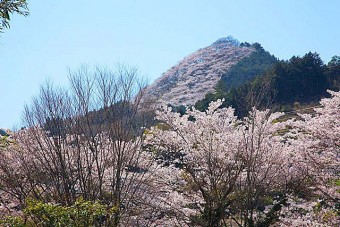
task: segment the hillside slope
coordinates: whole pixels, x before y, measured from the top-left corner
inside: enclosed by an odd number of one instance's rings
[[[235,109],[237,116],[243,117],[246,116],[253,106],[264,109],[268,108],[285,112],[294,109],[303,108],[313,106],[319,102],[321,98],[330,96],[326,91],[328,89],[335,91],[339,91],[340,87],[340,61],[338,56],[334,56],[328,64],[324,64],[320,57],[317,53],[310,52],[301,57],[295,56],[288,60],[277,61],[270,69],[248,81],[244,81],[240,86],[235,86],[230,89],[221,82],[215,92],[207,94],[205,98],[196,103],[195,107],[202,111],[207,109],[210,102],[219,99],[225,99],[223,106],[231,106]],[[233,66],[231,71],[235,70],[233,77],[240,78],[234,75],[240,75],[241,71],[245,76],[247,71],[253,72],[253,66],[248,64],[239,64],[243,67],[237,67],[238,64]]]
[[[240,46],[239,42],[231,37],[227,37],[218,40],[208,47],[202,48],[186,57],[181,61],[167,71],[146,90],[146,96],[148,100],[156,100],[161,103],[176,105],[192,105],[203,98],[207,93],[212,92],[224,74],[234,65],[242,59],[248,56],[256,50],[252,46]]]

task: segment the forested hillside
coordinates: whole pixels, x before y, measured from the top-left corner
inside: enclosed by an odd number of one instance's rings
[[[251,53],[248,57],[244,58],[237,63],[228,70],[227,73],[223,74],[217,88],[225,92],[229,90],[234,87],[237,87],[252,79],[257,76],[261,75],[267,70],[271,68],[277,61],[277,59],[263,48],[259,43],[255,43],[251,45],[246,42],[240,44],[240,46],[252,47],[256,50]]]
[[[215,87],[223,75],[228,72],[231,67],[243,59],[248,58],[252,53],[257,51],[252,45],[240,45],[239,41],[230,36],[228,37],[219,39],[209,46],[202,48],[187,56],[168,70],[157,80],[147,88],[145,99],[154,101],[154,102],[163,104],[182,105],[192,105],[199,100],[203,99],[208,92],[213,92]]]
[[[338,56],[334,56],[328,64],[324,64],[318,54],[309,52],[302,57],[293,57],[287,61],[283,60],[276,62],[271,68],[269,67],[260,75],[254,78],[250,81],[231,88],[222,81],[221,82],[214,93],[207,94],[205,98],[195,104],[195,107],[201,110],[206,109],[211,101],[223,98],[225,99],[224,106],[233,106],[236,110],[239,116],[245,116],[253,105],[263,108],[268,107],[284,110],[288,109],[295,103],[303,104],[316,103],[323,97],[327,96],[326,89],[339,90],[340,86],[340,62]],[[246,64],[243,71],[251,70],[253,64]]]

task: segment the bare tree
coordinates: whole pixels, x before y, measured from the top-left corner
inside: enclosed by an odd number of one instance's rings
[[[55,202],[71,206],[79,197],[92,201],[99,200],[115,209],[111,224],[116,227],[122,223],[131,224],[130,220],[132,216],[137,220],[148,209],[153,207],[147,205],[150,198],[152,173],[152,154],[143,150],[143,140],[144,128],[148,122],[150,114],[139,107],[145,84],[139,77],[138,69],[122,65],[118,65],[114,71],[103,68],[93,70],[83,67],[76,71],[69,71],[70,89],[64,89],[56,87],[50,82],[41,87],[39,96],[34,98],[31,105],[25,106],[24,118],[27,128],[17,133],[18,148],[14,158],[20,169],[20,175],[25,179],[19,185],[26,190],[11,191],[23,202],[28,197],[33,197],[48,202]],[[4,164],[4,169],[8,166]]]
[[[123,216],[129,215],[129,208],[136,205],[137,200],[143,200],[141,188],[147,186],[146,181],[150,172],[151,159],[147,159],[141,148],[143,140],[143,132],[148,120],[146,113],[139,108],[145,85],[138,77],[138,72],[136,68],[130,68],[123,65],[118,65],[114,73],[106,69],[96,69],[94,74],[95,78],[89,76],[85,69],[70,74],[71,87],[74,93],[74,101],[79,109],[77,109],[79,118],[72,118],[77,120],[74,134],[79,134],[83,136],[76,143],[84,145],[78,146],[79,150],[83,147],[88,147],[90,152],[85,153],[85,158],[79,166],[88,166],[87,170],[83,169],[80,172],[81,186],[86,193],[92,196],[88,199],[100,198],[116,207],[117,211],[113,222],[117,226]],[[91,112],[95,107],[99,111]],[[79,151],[79,154],[84,153]]]

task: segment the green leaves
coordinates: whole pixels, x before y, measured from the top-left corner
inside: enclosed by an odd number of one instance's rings
[[[0,3],[0,32],[5,28],[9,28],[10,26],[9,22],[11,18],[10,15],[16,13],[20,15],[27,16],[29,15],[27,4],[26,0],[1,0]]]
[[[77,200],[74,205],[70,206],[64,206],[56,204],[49,203],[45,203],[37,200],[30,199],[26,201],[26,206],[24,210],[24,215],[21,217],[8,217],[4,220],[0,220],[0,225],[7,226],[25,227],[32,226],[80,226],[109,226],[111,218],[116,211],[117,211],[117,207],[109,207],[98,202],[86,201],[82,199]]]

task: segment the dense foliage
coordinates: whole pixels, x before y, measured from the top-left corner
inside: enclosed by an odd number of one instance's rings
[[[302,120],[291,120],[284,122],[276,121],[284,114],[257,110],[253,108],[249,115],[241,120],[237,119],[232,108],[220,108],[222,100],[210,103],[208,110],[201,112],[193,108],[182,115],[167,108],[157,113],[158,119],[165,123],[166,127],[155,126],[148,135],[151,142],[166,151],[178,152],[177,159],[173,160],[172,165],[166,165],[158,171],[162,189],[169,192],[160,199],[165,203],[167,209],[165,223],[170,220],[172,224],[177,222],[181,226],[269,226],[276,223],[285,226],[311,226],[336,225],[339,221],[339,187],[332,182],[339,180],[339,145],[340,93],[330,92],[333,98],[321,100],[321,108],[315,109],[316,115],[301,115]]]
[[[208,94],[204,99],[196,103],[195,107],[201,110],[206,109],[211,101],[224,98],[225,102],[223,106],[232,106],[236,109],[236,113],[240,116],[245,116],[253,105],[262,108],[289,105],[293,104],[294,102],[305,103],[315,102],[322,97],[327,96],[326,89],[340,90],[340,64],[339,57],[334,57],[326,66],[322,61],[318,54],[314,53],[308,53],[302,57],[293,57],[287,61],[278,61],[275,65],[260,76],[255,78],[251,81],[229,90],[224,90],[219,86],[216,92]]]
[[[251,45],[247,43],[242,43],[241,46],[251,47],[255,48],[255,51],[251,53],[248,57],[244,58],[238,62],[228,70],[226,74],[222,75],[221,79],[217,87],[218,92],[226,92],[232,88],[237,87],[252,79],[256,76],[262,75],[265,71],[272,67],[277,61],[275,57],[268,52],[264,50],[260,44],[256,43]]]
[[[26,206],[23,212],[22,217],[8,217],[0,221],[1,226],[23,227],[26,226],[67,226],[71,227],[76,226],[76,227],[85,226],[112,226],[112,222],[111,218],[117,209],[114,207],[109,207],[98,202],[84,201],[82,199],[78,199],[73,205],[69,206],[64,206],[55,204],[43,203],[43,202],[31,199],[26,200]]]

